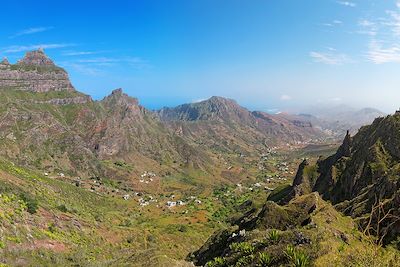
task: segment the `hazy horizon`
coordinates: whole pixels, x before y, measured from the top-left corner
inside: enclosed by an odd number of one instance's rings
[[[332,106],[344,104],[357,108],[370,107],[392,114],[398,107],[400,76],[396,73],[400,62],[400,1],[301,1],[254,1],[250,3],[241,1],[177,1],[114,1],[109,4],[72,1],[7,2],[3,4],[3,20],[8,22],[0,25],[0,33],[3,37],[0,47],[0,57],[7,56],[12,63],[22,57],[26,51],[43,47],[48,55],[69,72],[74,86],[81,91],[99,99],[120,87],[131,96],[138,98],[145,107],[152,109],[198,101],[216,95],[235,99],[240,104],[252,110],[300,110],[312,106]],[[24,16],[23,21],[13,14]]]

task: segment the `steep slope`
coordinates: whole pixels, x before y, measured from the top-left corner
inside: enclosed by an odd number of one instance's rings
[[[400,189],[399,169],[400,165],[400,112],[396,112],[396,114],[376,119],[371,125],[363,127],[353,138],[348,132],[343,143],[335,154],[325,159],[321,159],[316,163],[314,176],[318,179],[303,179],[303,183],[312,184],[312,189],[307,192],[315,191],[319,192],[323,198],[331,201],[340,210],[358,220],[361,228],[380,237],[380,242],[387,244],[398,239],[400,235],[400,213],[399,209]],[[299,186],[293,183],[292,190]],[[304,167],[300,166],[299,171]]]
[[[311,123],[294,117],[281,115],[272,115],[261,112],[251,112],[237,104],[234,100],[214,96],[207,100],[196,103],[186,104],[173,108],[164,108],[157,112],[162,121],[175,132],[189,140],[200,145],[204,145],[217,151],[233,152],[247,154],[265,149],[266,146],[273,146],[282,145],[288,143],[295,144],[301,142],[317,141],[318,138],[325,137],[322,133],[312,127]]]
[[[230,228],[218,231],[198,250],[192,253],[187,257],[197,266],[288,266],[370,266],[400,266],[397,260],[400,254],[395,249],[382,249],[370,242],[368,237],[354,229],[357,224],[349,217],[343,216],[330,205],[319,197],[318,192],[297,197],[283,207],[268,201],[259,212],[250,215],[242,221]]]
[[[71,91],[76,91],[69,80],[68,75],[62,68],[56,66],[51,59],[46,56],[43,50],[35,50],[27,53],[24,58],[20,60],[17,64],[11,65],[7,60],[3,60],[0,64],[0,87],[9,87],[27,91],[39,92],[60,91],[64,90]]]
[[[23,168],[0,158],[0,266],[132,266],[192,266],[182,260],[177,260],[202,243],[203,235],[208,234],[208,227],[198,223],[194,223],[185,227],[185,234],[162,222],[167,218],[172,223],[178,224],[183,220],[173,214],[165,214],[157,207],[148,207],[144,210],[135,200],[127,201],[116,194],[111,195],[92,192],[76,185]],[[179,246],[169,246],[169,244],[179,244]]]
[[[0,66],[0,154],[20,164],[38,168],[47,172],[64,173],[73,176],[112,176],[116,174],[108,171],[104,161],[124,160],[129,164],[144,163],[135,171],[136,175],[146,167],[163,166],[158,168],[167,170],[174,165],[203,169],[210,164],[207,153],[193,148],[178,136],[169,132],[153,113],[140,106],[137,99],[131,98],[118,89],[101,101],[92,101],[90,97],[78,92],[73,88],[65,71],[57,66],[46,56],[42,50],[27,52],[25,57],[16,64],[10,64],[6,60]],[[127,173],[120,173],[121,177],[127,176]]]

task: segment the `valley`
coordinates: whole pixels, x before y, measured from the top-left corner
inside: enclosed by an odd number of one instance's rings
[[[275,229],[284,232],[285,242],[273,249],[275,264],[286,264],[285,256],[280,251],[292,241],[293,229],[310,226],[297,220],[307,218],[303,209],[317,204],[309,199],[317,199],[318,211],[310,220],[334,235],[345,231],[353,243],[355,251],[367,243],[370,250],[376,249],[361,233],[353,219],[344,216],[333,208],[332,204],[343,205],[342,209],[351,216],[359,201],[341,202],[358,196],[346,191],[347,184],[343,183],[344,195],[334,195],[331,187],[320,189],[314,178],[321,171],[318,182],[324,179],[341,180],[332,176],[332,163],[338,175],[345,173],[342,164],[351,160],[345,147],[349,134],[342,145],[343,129],[334,125],[330,128],[316,127],[318,119],[309,120],[307,116],[288,114],[270,114],[258,111],[250,111],[231,99],[216,96],[204,101],[152,111],[140,105],[138,100],[117,89],[101,100],[94,100],[73,87],[65,70],[59,67],[41,50],[34,50],[14,65],[4,60],[0,65],[0,250],[1,266],[192,266],[191,260],[196,264],[214,266],[256,266],[256,258],[252,253],[240,252],[242,245],[234,245],[228,250],[229,244],[249,242]],[[325,254],[318,254],[313,246],[309,256],[321,266],[325,266],[328,257],[336,256],[345,246],[337,240],[330,246],[331,237],[307,227],[308,242],[323,243]],[[311,165],[329,166],[328,170],[315,167],[308,169],[314,176],[301,191],[293,188],[305,182],[299,178],[298,167],[305,157]],[[288,215],[280,220],[280,214],[264,215],[266,207],[273,205],[267,199],[289,206],[270,208],[288,210]],[[385,148],[376,147],[376,158],[388,157]],[[396,252],[389,250],[384,252],[391,263]],[[257,250],[270,246],[257,240]],[[387,158],[391,168],[395,169],[395,158]],[[223,232],[222,244],[213,234]],[[375,172],[385,167],[377,164],[371,167]],[[326,226],[325,217],[332,217],[332,225]],[[355,139],[360,138],[368,128],[363,127]],[[210,242],[215,242],[218,250],[209,249]],[[361,181],[357,192],[363,195],[363,185]],[[256,235],[239,234],[244,229]],[[365,215],[369,208],[365,208],[359,215]],[[249,262],[238,265],[239,260]],[[357,252],[349,250],[346,255]]]

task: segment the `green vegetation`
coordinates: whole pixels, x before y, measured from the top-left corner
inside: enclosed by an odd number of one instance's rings
[[[31,197],[26,194],[21,194],[20,196],[22,200],[23,201],[24,201],[27,207],[27,211],[32,214],[36,213],[36,212],[38,208],[38,201],[35,199]]]
[[[285,184],[278,187],[269,195],[267,199],[270,201],[278,202],[285,197],[286,197],[291,190],[291,185],[289,184]]]
[[[288,245],[285,251],[285,254],[291,263],[294,267],[305,267],[310,266],[310,261],[309,256],[307,256],[305,252],[297,250],[297,249],[290,245]]]
[[[230,246],[230,248],[233,252],[242,253],[246,255],[251,254],[255,251],[255,249],[253,245],[247,242],[242,242],[238,243],[232,243]]]
[[[280,234],[278,230],[272,229],[274,230],[271,230],[268,234],[268,238],[271,242],[275,243],[279,241],[280,237]]]
[[[272,262],[272,258],[271,255],[265,252],[259,252],[258,255],[258,262],[257,266],[262,267],[267,267],[271,266]]]
[[[215,257],[217,258],[214,258],[214,260],[207,263],[207,267],[224,267],[226,266],[226,262],[224,258],[219,257]]]

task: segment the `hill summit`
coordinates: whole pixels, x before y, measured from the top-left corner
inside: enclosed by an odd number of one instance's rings
[[[18,64],[23,65],[45,66],[55,66],[54,62],[45,54],[43,49],[40,49],[36,50],[27,52],[23,59],[22,58],[19,62],[18,60]]]
[[[63,69],[55,65],[53,61],[46,55],[43,49],[27,52],[25,56],[15,64],[10,64],[7,60],[3,60],[0,64],[0,89],[9,88],[26,91],[38,92],[61,91],[75,91],[75,90],[70,81],[67,72]]]

